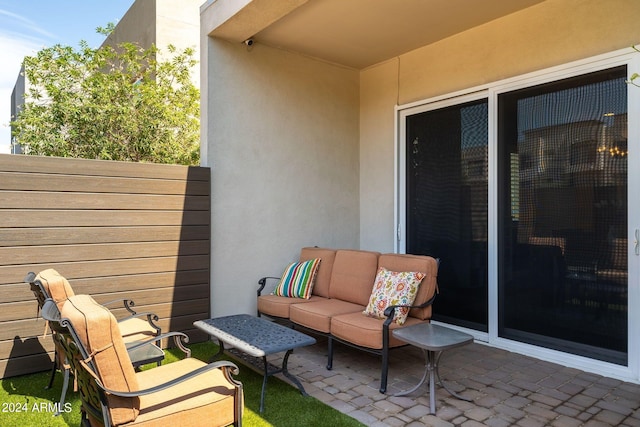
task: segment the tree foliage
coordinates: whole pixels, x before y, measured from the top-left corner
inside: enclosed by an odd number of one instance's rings
[[[12,123],[15,141],[21,145],[26,153],[36,155],[144,162],[187,164],[199,164],[199,91],[190,80],[190,68],[195,65],[192,48],[180,51],[169,45],[168,60],[157,60],[159,51],[154,47],[143,49],[133,43],[123,43],[115,47],[103,46],[95,50],[82,41],[79,49],[60,45],[42,49],[34,56],[24,58],[24,70],[28,88],[23,108]]]

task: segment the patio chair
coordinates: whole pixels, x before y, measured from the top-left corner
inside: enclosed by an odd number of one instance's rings
[[[132,300],[122,299],[108,303],[122,302],[130,315],[117,322],[134,367],[149,363],[155,363],[159,366],[164,358],[164,352],[159,345],[161,339],[173,337],[176,345],[186,353],[190,352],[183,345],[181,340],[188,341],[188,337],[184,334],[176,332],[161,335],[161,329],[153,322],[159,318],[153,313],[136,313],[131,307],[135,305]],[[75,294],[67,279],[53,269],[42,270],[38,275],[32,272],[28,273],[24,280],[29,284],[38,302],[39,309],[42,310],[45,299],[50,298],[60,309],[68,297]],[[55,352],[48,388],[52,387],[56,372],[59,368],[63,373],[63,385],[60,400],[60,408],[64,403],[70,376],[70,371],[68,363],[65,359],[64,352],[55,336],[57,332],[55,327],[51,325],[52,333],[54,337]]]
[[[136,372],[133,368],[114,316],[107,308],[99,304],[88,295],[76,295],[68,298],[60,312],[53,300],[47,299],[43,305],[42,316],[60,329],[56,336],[65,352],[66,357],[75,371],[82,402],[82,426],[130,426],[161,427],[178,425],[182,427],[208,425],[214,426],[241,425],[244,404],[242,384],[231,377],[239,372],[237,366],[229,361],[222,361],[209,364],[191,357],[145,371]]]

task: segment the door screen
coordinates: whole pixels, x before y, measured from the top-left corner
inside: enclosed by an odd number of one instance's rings
[[[498,178],[499,192],[498,256],[499,336],[623,365],[627,364],[627,251],[627,101],[626,66],[502,94],[498,97]]]
[[[488,149],[488,105],[485,99],[411,115],[406,118],[406,216],[407,232],[406,249],[407,253],[430,255],[440,259],[438,280],[440,292],[436,300],[433,318],[439,320],[487,332],[487,301]]]

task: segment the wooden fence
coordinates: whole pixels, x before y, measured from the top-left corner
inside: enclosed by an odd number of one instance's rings
[[[138,311],[149,311],[158,314],[163,331],[185,331],[194,343],[207,338],[192,327],[193,321],[209,317],[210,211],[210,172],[208,168],[24,156],[0,155],[0,378],[49,369],[53,348],[50,336],[43,337],[46,323],[38,316],[36,300],[23,280],[28,272],[54,268],[69,279],[75,293],[91,294],[99,303],[125,297],[134,299]],[[116,317],[124,315],[124,309],[114,311]]]

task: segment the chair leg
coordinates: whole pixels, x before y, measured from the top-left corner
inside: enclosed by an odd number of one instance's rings
[[[70,377],[70,369],[68,368],[64,368],[63,383],[59,404],[58,408],[60,409],[53,415],[57,416],[61,414],[61,412],[60,412],[64,406],[67,391]]]
[[[58,356],[57,349],[54,353],[54,359],[52,365],[51,374],[49,382],[45,389],[49,389],[52,387],[57,369],[57,360]]]
[[[328,354],[327,367],[326,365],[327,370],[332,370],[333,358],[333,341],[331,336],[329,336],[328,339]]]
[[[380,393],[385,394],[387,389],[388,368],[389,350],[387,346],[382,349],[382,361],[381,374]]]

